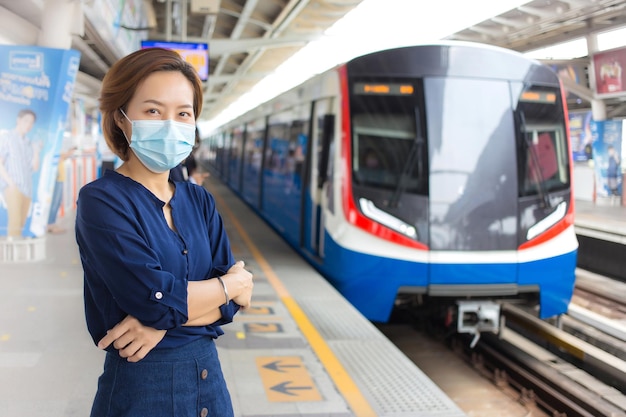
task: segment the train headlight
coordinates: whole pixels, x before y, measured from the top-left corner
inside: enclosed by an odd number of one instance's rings
[[[417,239],[418,237],[417,231],[415,227],[407,223],[376,207],[372,201],[364,198],[359,198],[359,205],[363,213],[368,217],[388,227],[413,239]]]
[[[555,224],[565,216],[567,209],[567,204],[563,200],[552,213],[528,229],[526,239],[530,240],[547,230]]]

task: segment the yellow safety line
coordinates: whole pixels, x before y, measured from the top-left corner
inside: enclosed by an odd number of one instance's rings
[[[260,267],[299,327],[340,392],[353,411],[356,417],[376,417],[377,415],[346,370],[304,312],[293,298],[249,236],[219,195],[213,193],[214,197],[220,204],[220,211],[227,214],[248,247]]]

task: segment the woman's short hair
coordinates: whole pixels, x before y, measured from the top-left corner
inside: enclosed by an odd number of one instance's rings
[[[203,100],[202,82],[199,78],[195,69],[180,56],[177,52],[160,48],[149,48],[136,51],[117,61],[109,70],[103,79],[100,98],[100,110],[102,114],[102,128],[104,137],[109,148],[124,161],[128,160],[129,150],[129,145],[122,131],[117,125],[115,119],[116,114],[121,109],[126,111],[128,103],[135,93],[138,85],[154,72],[165,71],[180,71],[190,82],[194,91],[193,110],[196,121],[201,112]]]

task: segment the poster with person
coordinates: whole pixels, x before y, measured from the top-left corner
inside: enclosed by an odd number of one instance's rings
[[[592,114],[591,110],[586,112],[569,112],[569,129],[573,160],[576,162],[587,161],[593,157],[592,152],[592,136],[591,132]]]
[[[38,237],[45,234],[49,211],[57,170],[59,149],[62,143],[76,76],[79,67],[80,55],[79,51],[29,46],[0,45],[0,235],[9,238]]]
[[[593,148],[596,189],[596,194],[597,198],[612,198],[619,202],[622,192],[621,155],[622,129],[622,120],[607,120],[605,121],[592,121]]]

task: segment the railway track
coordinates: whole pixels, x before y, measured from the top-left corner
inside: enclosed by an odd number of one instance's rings
[[[524,392],[531,392],[543,409],[552,415],[575,416],[626,416],[626,306],[626,287],[623,283],[581,269],[577,271],[576,291],[568,313],[552,323],[540,320],[532,313],[510,304],[503,304],[503,314],[506,325],[499,337],[488,335],[472,355],[480,355],[498,371],[493,373],[501,380],[503,374]]]
[[[565,416],[626,416],[626,361],[590,343],[535,317],[527,312],[511,305],[503,305],[503,312],[506,319],[506,327],[500,337],[486,337],[482,349],[492,349],[532,375],[534,379],[523,380],[518,383],[526,389],[532,389],[544,402],[552,413],[561,413]],[[521,378],[522,374],[516,373],[517,378]]]
[[[623,267],[622,255],[626,244],[626,236],[621,224],[617,225],[613,224],[599,225],[595,222],[584,222],[581,220],[577,220],[576,229],[576,233],[579,244],[577,259],[577,263],[578,267],[599,274],[609,276],[622,282],[626,282],[626,271]]]
[[[626,299],[626,286],[623,282],[614,280],[593,272],[579,268],[576,268],[576,286],[574,296],[579,298],[574,302],[593,310],[599,306],[605,309],[600,314],[605,314],[613,319],[626,322],[626,306],[623,304]]]
[[[509,304],[503,304],[504,327],[499,335],[483,334],[475,348],[470,348],[470,338],[465,335],[456,335],[447,339],[449,347],[479,374],[525,408],[528,416],[570,417],[574,416],[613,417],[626,415],[626,323],[623,302],[626,298],[623,292],[625,284],[608,281],[603,277],[580,270],[577,274],[577,288],[569,314],[551,322],[539,320],[534,313]],[[410,357],[416,354],[403,350]]]

